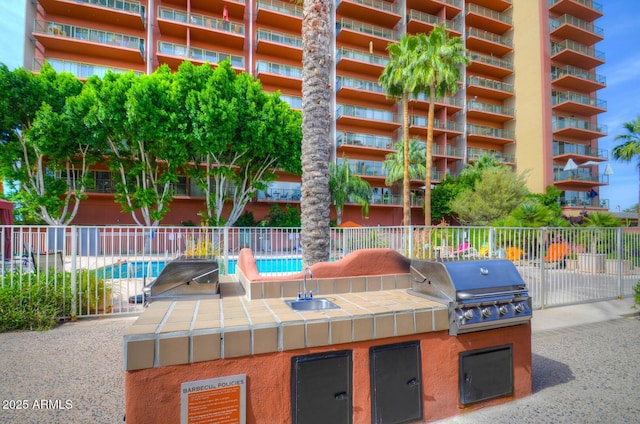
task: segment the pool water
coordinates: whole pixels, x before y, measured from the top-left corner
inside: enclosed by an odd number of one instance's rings
[[[158,276],[168,261],[142,261],[124,262],[104,267],[98,270],[98,276],[107,279],[132,278],[154,278]],[[255,260],[259,274],[268,273],[287,273],[300,272],[302,269],[302,262],[301,258],[263,258]],[[224,274],[236,274],[237,259],[230,259],[228,262],[228,269]]]

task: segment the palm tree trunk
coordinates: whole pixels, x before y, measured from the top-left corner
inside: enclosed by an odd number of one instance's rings
[[[432,160],[433,144],[433,131],[435,110],[434,95],[435,88],[431,86],[429,88],[429,99],[428,118],[427,129],[426,152],[425,186],[424,192],[425,222],[426,227],[431,225],[431,198],[432,166],[433,158]]]
[[[302,128],[303,135],[301,153],[302,168],[301,205],[301,235],[303,267],[329,260],[330,248],[330,227],[329,214],[331,201],[329,188],[330,130],[332,115],[330,104],[331,91],[330,76],[331,52],[330,48],[332,31],[330,16],[331,0],[304,0],[302,29],[303,45],[302,111],[303,115]]]
[[[402,100],[403,104],[403,137],[404,141],[403,154],[403,225],[407,226],[411,226],[411,216],[410,193],[409,166],[409,132],[408,115],[409,111],[408,106],[408,93],[404,91]]]

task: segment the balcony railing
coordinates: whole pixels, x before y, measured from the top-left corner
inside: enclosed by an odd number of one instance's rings
[[[275,43],[297,48],[302,48],[302,38],[279,32],[261,29],[257,31],[257,35],[256,37],[258,41],[263,40],[269,41]]]
[[[489,149],[469,148],[467,150],[467,161],[474,161],[478,160],[484,156],[489,156],[493,157],[497,160],[502,163],[515,163],[515,155],[508,155],[496,150]]]
[[[505,107],[501,105],[497,105],[485,103],[475,101],[471,101],[467,103],[467,109],[490,113],[505,115],[514,117],[515,113],[514,108]]]
[[[145,6],[138,1],[120,0],[75,0],[76,2],[88,4],[107,8],[117,10],[138,14],[140,14],[143,23],[146,22],[146,17]]]
[[[102,78],[109,72],[118,73],[125,73],[130,71],[130,69],[110,67],[80,62],[71,61],[52,58],[47,58],[46,60],[53,68],[57,72],[68,72],[79,78],[87,78],[95,75]],[[43,60],[34,59],[34,70],[39,71],[44,64]],[[142,75],[144,72],[137,71],[133,71],[135,75]]]
[[[383,166],[383,162],[375,161],[362,160],[346,159],[339,158],[337,163],[342,163],[346,160],[349,166],[350,171],[354,174],[358,175],[367,176],[371,176],[386,177],[387,173]]]
[[[356,3],[372,8],[396,14],[398,13],[399,8],[397,4],[386,1],[380,0],[350,0],[351,2]],[[338,0],[336,6],[337,7],[342,0]]]
[[[572,0],[577,3],[581,4],[591,9],[595,10],[599,12],[603,12],[603,8],[602,4],[595,2],[592,0]],[[550,7],[554,5],[563,0],[549,0],[549,7]]]
[[[571,50],[588,56],[596,59],[604,61],[605,59],[605,53],[596,49],[595,48],[578,43],[572,40],[565,40],[559,43],[552,42],[551,47],[552,55],[555,55],[565,50]]]
[[[469,3],[466,8],[467,14],[471,12],[491,19],[496,20],[503,22],[507,24],[512,24],[512,19],[510,14],[498,12],[475,4]]]
[[[384,56],[375,54],[371,54],[367,52],[355,50],[343,47],[342,47],[337,50],[336,59],[337,63],[343,58],[350,59],[375,65],[385,67],[389,61],[388,56]]]
[[[192,47],[190,48],[184,45],[166,42],[158,42],[158,53],[179,57],[201,61],[207,61],[212,64],[217,64],[229,59],[233,67],[244,68],[244,57],[235,55]]]
[[[574,128],[582,130],[591,131],[602,133],[608,133],[608,129],[606,125],[593,124],[589,121],[581,120],[573,118],[554,116],[552,118],[552,130],[554,131],[565,128]]]
[[[369,81],[348,77],[337,77],[336,89],[338,90],[342,87],[346,87],[351,88],[358,89],[375,93],[384,94],[386,93],[385,89],[376,82]]]
[[[565,171],[561,168],[557,168],[554,172],[554,181],[563,181],[572,180],[584,182],[597,183],[601,183],[608,184],[609,180],[609,175],[594,173],[587,169],[579,169],[572,171]]]
[[[434,119],[433,125],[435,129],[447,130],[450,131],[463,132],[464,127],[463,124],[450,120],[446,120]],[[410,114],[409,119],[410,125],[420,126],[426,128],[428,123],[428,118],[423,116],[411,115]]]
[[[446,96],[442,98],[436,99],[436,103],[443,103],[448,105],[462,107],[462,100],[457,98],[453,96]],[[429,100],[426,93],[419,93],[417,96],[412,94],[409,95],[410,100],[414,100],[428,102]]]
[[[550,30],[552,31],[564,24],[568,24],[582,29],[586,31],[602,37],[604,37],[604,31],[602,28],[595,25],[594,24],[575,17],[571,15],[566,14],[556,18],[550,18]]]
[[[565,75],[570,75],[579,78],[584,79],[604,85],[606,84],[606,77],[602,75],[596,74],[595,72],[584,70],[584,69],[569,65],[562,67],[552,66],[551,73],[553,81]]]
[[[603,159],[608,159],[608,151],[603,149],[594,149],[590,146],[579,144],[570,143],[559,141],[553,141],[553,156],[566,155],[578,155],[602,158]]]
[[[407,15],[407,22],[411,20],[415,20],[427,24],[431,25],[436,26],[440,24],[444,24],[447,29],[459,32],[461,32],[462,28],[461,22],[452,20],[447,20],[434,15],[428,14],[428,13],[412,9]]]
[[[347,116],[371,120],[393,123],[398,123],[398,119],[394,113],[387,111],[356,106],[350,105],[339,105],[336,112],[336,118],[340,118],[342,116]]]
[[[212,16],[197,14],[189,14],[185,12],[169,8],[159,7],[159,18],[181,23],[188,23],[192,25],[215,30],[242,35],[244,35],[244,24],[233,22]]]
[[[256,61],[256,73],[265,72],[279,75],[298,79],[302,79],[302,68],[295,67],[287,65],[263,61]]]
[[[472,135],[477,135],[493,137],[507,139],[515,140],[515,133],[512,131],[503,129],[484,126],[472,124],[468,124],[467,129],[468,133]]]
[[[398,36],[396,31],[381,27],[345,18],[343,18],[336,22],[337,32],[343,29],[347,29],[364,34],[381,38],[394,42],[398,40]]]
[[[475,52],[470,52],[468,56],[469,56],[470,60],[474,61],[478,61],[487,64],[499,67],[510,70],[513,70],[513,65],[512,61],[492,56],[482,54]]]
[[[384,149],[392,149],[393,139],[389,137],[368,134],[349,132],[339,132],[336,137],[336,142],[338,146],[343,145],[363,146]]]
[[[435,155],[443,156],[458,157],[462,158],[463,156],[464,149],[453,146],[449,144],[443,146],[434,144],[432,147],[433,153]]]
[[[503,82],[476,76],[467,77],[466,82],[467,86],[474,85],[505,92],[513,93],[514,89],[512,84],[505,83]]]
[[[471,36],[475,37],[498,44],[500,44],[508,47],[512,47],[513,45],[512,39],[509,37],[503,36],[486,31],[477,29],[478,28],[470,27],[467,30],[467,37]]]
[[[607,109],[607,102],[596,98],[592,98],[586,95],[568,91],[569,92],[558,92],[554,91],[552,94],[552,105],[556,105],[568,101],[578,103],[585,105],[603,109]]]
[[[303,11],[301,6],[277,0],[259,0],[256,4],[256,9],[265,9],[293,16],[302,18]]]
[[[290,95],[280,94],[280,99],[284,101],[288,104],[289,104],[290,108],[295,109],[301,110],[302,108],[302,98],[300,97],[292,96]]]

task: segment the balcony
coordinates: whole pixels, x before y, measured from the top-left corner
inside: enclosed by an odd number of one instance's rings
[[[514,132],[500,128],[491,127],[472,124],[467,124],[467,136],[468,142],[498,144],[503,145],[515,142],[515,136]]]
[[[279,98],[290,106],[291,109],[302,110],[302,98],[300,97],[282,94],[280,94]]]
[[[99,30],[57,22],[35,20],[34,25],[34,37],[48,50],[71,52],[81,56],[107,58],[121,62],[144,63],[145,59],[145,44],[142,38],[125,34]]]
[[[470,60],[467,70],[470,72],[491,76],[495,78],[503,78],[513,73],[513,65],[512,61],[496,57],[475,52],[469,52],[468,56]]]
[[[336,24],[336,38],[339,42],[346,43],[353,45],[371,46],[377,51],[386,51],[388,44],[393,43],[398,41],[398,35],[396,31],[390,29],[361,22],[350,19],[342,18]]]
[[[215,40],[215,44],[235,49],[242,49],[244,45],[244,24],[229,21],[214,16],[195,14],[190,14],[179,10],[160,7],[158,12],[158,25],[162,34],[168,36],[177,37],[186,40],[188,29],[191,41],[199,41],[210,45]]]
[[[467,148],[467,160],[470,162],[474,162],[480,160],[484,156],[490,156],[494,158],[501,163],[506,164],[515,164],[515,155],[507,155],[500,151],[496,150],[489,149],[471,148]]]
[[[369,54],[369,52],[361,51],[342,47],[336,50],[336,66],[339,70],[352,72],[369,75],[378,78],[381,74],[389,61],[388,55]]]
[[[608,160],[608,151],[606,150],[593,148],[589,145],[580,144],[554,140],[553,145],[553,153],[554,159],[565,162],[569,159],[571,159],[580,164],[595,162],[603,162]]]
[[[184,60],[189,60],[197,64],[197,62],[203,63],[208,62],[211,64],[217,64],[225,60],[229,60],[232,66],[238,71],[243,71],[245,68],[243,56],[233,55],[226,53],[203,49],[195,47],[187,47],[186,45],[164,42],[160,41],[157,47],[157,54],[162,63],[168,64],[171,69],[176,70]]]
[[[455,136],[461,135],[464,131],[464,125],[453,120],[446,120],[434,119],[433,125],[434,137],[444,134]],[[409,128],[411,133],[423,135],[426,134],[428,122],[427,116],[409,115]]]
[[[417,10],[412,9],[408,13],[406,18],[407,22],[407,32],[414,34],[423,33],[427,34],[433,30],[436,25],[444,24],[446,29],[450,32],[452,36],[460,36],[462,33],[462,26],[460,21],[443,19],[437,16]]]
[[[568,91],[564,92],[552,91],[552,105],[555,110],[578,115],[591,116],[606,112],[608,102],[582,94]]]
[[[590,197],[590,192],[572,192],[564,191],[558,200],[558,204],[562,207],[595,208],[602,208],[609,209],[609,199],[599,199],[596,197]],[[575,193],[575,195],[571,196],[566,195],[569,193]]]
[[[549,10],[553,13],[559,15],[568,14],[589,22],[591,22],[603,16],[603,5],[592,0],[549,0]]]
[[[472,3],[468,3],[466,7],[466,25],[486,30],[496,34],[502,34],[512,28],[512,21],[510,12],[500,12]]]
[[[337,108],[336,113],[336,121],[341,125],[351,125],[380,130],[391,131],[399,129],[402,125],[401,120],[392,112],[384,110],[368,108],[357,106],[340,104]]]
[[[574,90],[592,92],[604,88],[606,85],[606,77],[584,69],[569,65],[562,67],[552,66],[551,74],[553,85],[560,86]]]
[[[467,102],[467,117],[470,118],[485,120],[502,123],[509,121],[514,119],[515,113],[514,109],[505,107],[501,105],[490,104],[471,100],[472,101]]]
[[[295,67],[281,64],[263,61],[256,61],[256,78],[260,80],[263,85],[271,85],[280,87],[284,87],[300,91],[302,87],[302,68]]]
[[[259,29],[256,34],[257,44],[256,51],[261,54],[283,58],[291,60],[300,61],[302,60],[302,41],[301,37],[295,36],[281,32]]]
[[[473,0],[474,3],[480,6],[496,11],[503,12],[507,9],[512,6],[512,0]]]
[[[438,111],[446,107],[450,113],[459,111],[463,109],[463,104],[462,100],[453,96],[447,96],[435,100],[435,110]],[[420,93],[416,96],[412,95],[408,96],[411,103],[416,103],[427,109],[429,101],[425,93]]]
[[[496,56],[501,57],[510,52],[513,51],[513,43],[510,37],[495,34],[491,32],[480,30],[469,26],[466,33],[466,47],[471,50],[483,52],[492,56]]]
[[[608,130],[606,126],[592,123],[588,121],[554,115],[552,118],[552,129],[554,136],[574,138],[593,139],[606,136]]]
[[[390,137],[367,134],[363,133],[347,132],[348,131],[340,132],[338,130],[336,137],[336,143],[339,153],[343,152],[348,153],[358,152],[361,153],[368,151],[373,152],[374,148],[378,154],[383,149],[385,154],[393,150],[393,139]]]
[[[579,169],[572,171],[564,171],[561,167],[557,167],[554,169],[553,180],[557,187],[561,189],[564,187],[582,187],[586,188],[595,186],[608,185],[609,183],[609,175],[594,173],[589,169]]]
[[[590,22],[584,21],[571,15],[566,14],[556,18],[550,18],[550,35],[559,39],[570,39],[585,45],[592,45],[604,39],[604,32],[602,28],[597,26]]]
[[[344,159],[338,159],[338,164],[345,161],[349,164],[349,168],[352,173],[360,176],[379,177],[386,178],[387,173],[383,166],[383,162],[366,160]]]
[[[460,159],[464,159],[464,149],[462,148],[456,147],[450,144],[441,145],[433,144],[432,147],[432,153],[434,157],[446,157],[453,160]]]
[[[568,64],[586,69],[592,69],[605,63],[605,56],[604,52],[595,49],[595,48],[581,44],[571,40],[565,40],[559,43],[551,42],[551,60]]]
[[[399,10],[398,4],[382,0],[336,0],[336,11],[340,16],[355,17],[359,17],[366,16],[368,21],[384,27],[394,27],[401,18]]]
[[[396,102],[392,99],[387,98],[384,88],[376,82],[359,79],[348,77],[338,76],[336,80],[336,91],[341,97],[372,102],[386,103],[386,104],[391,105]]]
[[[258,0],[256,4],[257,22],[261,25],[265,25],[280,28],[284,28],[300,34],[302,30],[302,6],[277,0]]]
[[[58,59],[50,57],[46,59],[56,72],[68,72],[80,79],[85,80],[93,75],[103,78],[108,72],[117,73],[125,73],[131,71],[131,69],[125,68],[117,68],[88,63],[65,60]],[[41,69],[44,63],[43,61],[34,59],[34,64],[33,68],[35,72],[39,72]],[[143,72],[133,70],[134,74],[139,76],[143,74]]]
[[[467,93],[471,95],[499,100],[503,100],[513,96],[514,89],[512,84],[505,83],[500,81],[490,79],[477,76],[470,76],[466,78]]]
[[[38,0],[38,2],[49,15],[68,16],[84,22],[98,22],[108,24],[112,24],[116,21],[119,26],[129,28],[133,30],[144,30],[146,25],[146,7],[137,1],[119,0]]]
[[[461,15],[464,3],[464,0],[406,0],[406,8],[408,12],[410,9],[419,10],[434,15],[439,15],[444,8],[444,15],[447,20],[451,20]]]

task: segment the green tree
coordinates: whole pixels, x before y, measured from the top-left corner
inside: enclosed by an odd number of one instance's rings
[[[405,157],[407,157],[409,162],[408,170],[410,179],[423,179],[425,170],[424,166],[425,162],[424,157],[425,155],[423,146],[419,143],[417,139],[413,139],[409,141],[408,155],[404,155],[404,147],[405,143],[402,141],[395,143],[392,147],[395,151],[387,155],[383,163],[383,167],[386,171],[385,185],[394,185],[400,181],[404,181],[404,175],[407,168],[405,168]]]
[[[419,93],[422,87],[418,86],[417,73],[415,68],[421,65],[418,56],[419,42],[418,37],[410,34],[405,34],[398,43],[388,44],[388,50],[390,59],[378,80],[385,90],[388,97],[402,101],[403,121],[403,138],[402,155],[403,185],[403,225],[411,225],[410,184],[410,148],[408,115],[409,95]]]
[[[626,162],[632,162],[635,158],[638,162],[637,166],[638,170],[638,199],[639,203],[636,206],[636,213],[640,222],[640,115],[639,117],[625,123],[624,127],[627,132],[628,133],[615,136],[615,140],[622,141],[622,144],[617,145],[612,151],[614,159]]]
[[[83,122],[84,115],[90,106],[81,94],[83,84],[69,73],[58,73],[46,62],[38,75],[20,68],[10,72],[5,65],[0,66],[0,90],[3,94],[0,100],[0,139],[3,147],[0,151],[0,174],[14,185],[12,199],[18,202],[17,214],[53,225],[68,224],[75,218],[85,191],[90,182],[88,177],[89,168],[97,159],[93,136]]]
[[[424,34],[418,34],[420,52],[418,61],[422,65],[416,68],[418,85],[424,87],[429,101],[427,128],[426,153],[425,194],[425,225],[431,225],[431,193],[433,153],[433,137],[435,110],[435,101],[440,99],[447,95],[455,95],[461,80],[461,67],[465,66],[470,62],[465,53],[464,43],[460,37],[454,37],[450,38],[444,25],[438,25],[428,36]]]
[[[342,162],[337,164],[333,162],[329,164],[329,185],[332,199],[337,215],[337,225],[341,224],[344,207],[345,203],[350,202],[359,204],[362,208],[362,213],[364,217],[368,216],[369,204],[369,200],[372,194],[371,188],[368,182],[357,176],[352,174],[349,164],[344,158]]]
[[[331,144],[329,137],[333,115],[331,105],[332,86],[330,81],[332,57],[331,49],[333,30],[333,25],[330,18],[333,2],[329,0],[304,0],[302,19],[302,63],[303,67],[302,84],[302,146],[301,151],[302,173],[301,200],[301,236],[303,268],[315,263],[329,260],[330,252],[330,208],[331,196],[329,188],[329,165]]]
[[[255,195],[256,190],[266,189],[268,182],[276,179],[275,169],[279,169],[294,174],[300,174],[301,117],[299,112],[291,110],[288,104],[280,99],[278,94],[268,94],[263,91],[261,84],[246,73],[236,74],[228,60],[218,66],[207,78],[200,92],[188,98],[187,107],[193,120],[193,135],[190,148],[195,166],[192,176],[204,191],[207,209],[202,214],[205,222],[211,225],[233,225],[242,214],[247,204]],[[190,75],[203,73],[195,70],[191,64],[185,62],[177,72]],[[223,208],[226,203],[230,204],[227,218],[223,217]]]
[[[461,192],[452,202],[451,208],[461,222],[466,225],[488,225],[497,220],[506,217],[522,204],[528,194],[525,182],[527,178],[522,174],[516,174],[506,167],[488,168],[483,171],[480,178],[476,183],[473,190],[467,189]]]

